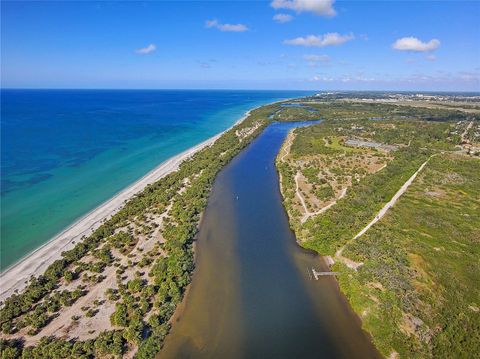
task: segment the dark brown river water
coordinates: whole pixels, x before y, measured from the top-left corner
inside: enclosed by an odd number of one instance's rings
[[[351,310],[333,278],[325,277],[316,280],[312,278],[311,269],[327,269],[319,255],[304,250],[296,244],[295,237],[289,227],[288,219],[282,203],[274,160],[289,130],[305,123],[273,123],[248,147],[220,172],[215,183],[202,221],[196,246],[196,267],[192,282],[159,358],[217,358],[222,359],[249,358],[380,358],[367,336],[361,329],[359,319]]]

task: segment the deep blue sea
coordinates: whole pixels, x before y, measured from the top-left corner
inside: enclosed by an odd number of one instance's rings
[[[226,91],[194,90],[9,90],[1,89],[1,225],[0,268],[3,270],[46,242],[63,229],[169,158],[201,142],[231,126],[249,109],[272,101],[311,94],[303,91]]]

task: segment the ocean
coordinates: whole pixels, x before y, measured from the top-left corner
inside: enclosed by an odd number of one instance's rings
[[[166,160],[230,127],[248,110],[254,107],[277,100],[308,95],[312,93],[303,91],[152,90],[23,90],[1,89],[1,209],[0,270],[3,270],[43,244],[69,225]]]

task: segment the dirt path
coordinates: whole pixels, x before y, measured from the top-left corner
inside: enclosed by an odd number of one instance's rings
[[[365,263],[362,262],[356,262],[348,258],[343,256],[342,254],[345,247],[345,245],[344,244],[335,254],[335,258],[346,265],[347,267],[352,269],[356,271],[360,267]]]
[[[296,186],[296,195],[300,201],[305,213],[300,220],[301,223],[303,223],[311,217],[318,215],[326,211],[330,208],[337,203],[337,201],[345,196],[347,191],[347,188],[342,189],[340,196],[330,203],[323,207],[317,211],[313,212],[309,211],[306,204],[305,200],[301,194],[298,180],[299,180],[300,173],[298,171],[294,177]],[[285,162],[285,157],[290,154],[290,149],[293,143],[293,140],[295,137],[293,133],[292,133],[287,136],[286,144],[283,148],[283,153],[280,158],[280,161]]]
[[[290,154],[290,149],[293,143],[293,140],[295,137],[292,131],[287,136],[286,144],[283,148],[283,152],[284,152],[280,158],[280,161],[285,162],[285,157]]]
[[[300,223],[305,223],[310,217],[318,215],[322,213],[323,213],[336,204],[338,200],[339,200],[345,196],[347,192],[347,188],[342,189],[340,196],[333,201],[321,208],[317,211],[313,212],[309,211],[301,194],[299,190],[298,179],[299,174],[298,171],[295,177],[296,189],[296,194],[297,196],[300,200],[304,209],[305,213],[302,217],[300,221],[302,222]]]
[[[431,155],[419,168],[402,186],[395,194],[390,201],[386,203],[382,209],[378,212],[374,219],[363,228],[353,239],[356,239],[363,235],[364,233],[385,215],[390,208],[394,206],[394,205],[398,200],[405,192],[415,179],[432,157]]]
[[[300,173],[298,172],[297,172],[294,178],[296,186],[296,195],[299,199],[303,208],[305,213],[304,216],[309,216],[311,213],[308,209],[306,205],[305,201],[302,195],[301,195],[298,181]],[[302,219],[302,224],[304,221],[302,217]]]
[[[398,200],[406,191],[413,182],[417,176],[423,169],[429,161],[435,155],[431,155],[418,169],[402,186],[395,194],[390,201],[385,204],[380,210],[372,221],[367,224],[353,239],[357,239],[367,232],[375,223],[379,221]],[[364,264],[361,262],[355,262],[348,258],[342,256],[343,251],[346,245],[346,244],[335,253],[335,257],[342,262],[348,267],[356,270]]]
[[[465,138],[465,137],[468,133],[468,132],[471,128],[473,125],[473,121],[470,121],[470,122],[467,126],[464,131],[461,135],[461,141],[464,142],[468,142]]]
[[[296,195],[300,201],[305,213],[301,220],[301,224],[302,223],[312,215],[313,215],[308,209],[305,201],[302,195],[301,195],[298,181],[300,173],[298,172],[297,172],[294,178],[296,187]],[[295,136],[294,135],[292,131],[287,137],[285,146],[283,148],[283,153],[280,158],[280,161],[285,162],[285,159],[288,154],[289,156],[291,145],[292,147],[293,140]]]

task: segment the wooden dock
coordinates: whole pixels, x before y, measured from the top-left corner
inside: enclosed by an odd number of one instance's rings
[[[338,274],[337,272],[319,272],[312,268],[312,272],[315,279],[316,280],[320,279],[319,278],[319,277],[326,276],[334,276]]]

